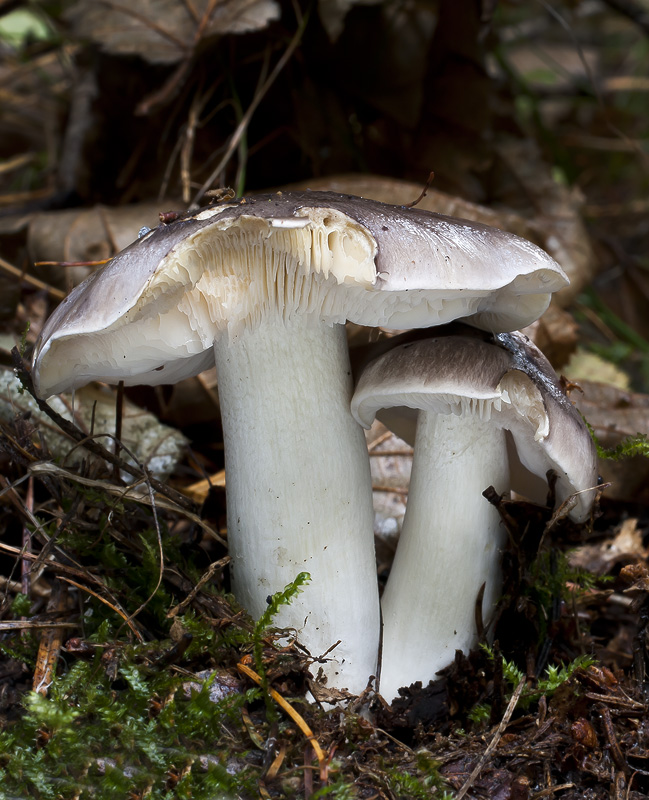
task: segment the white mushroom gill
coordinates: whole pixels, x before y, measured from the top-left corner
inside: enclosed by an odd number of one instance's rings
[[[499,390],[513,412],[523,419],[526,424],[526,428],[536,442],[543,441],[550,433],[550,421],[541,392],[524,372],[517,370],[512,370],[503,376],[498,386]],[[512,422],[504,419],[498,424],[505,427],[511,427]]]

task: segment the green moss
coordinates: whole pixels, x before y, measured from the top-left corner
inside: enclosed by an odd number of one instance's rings
[[[571,679],[577,670],[586,669],[595,663],[595,658],[587,655],[581,655],[568,664],[552,665],[547,668],[545,676],[539,679],[534,687],[524,687],[517,705],[523,709],[527,709],[543,696],[550,697],[564,684]],[[503,658],[502,663],[503,679],[510,689],[506,694],[506,702],[509,702],[514,691],[526,676],[514,663]],[[469,713],[468,717],[475,724],[482,724],[488,722],[490,715],[490,705],[486,703],[479,703]],[[489,645],[481,644],[481,648],[485,651],[492,661],[497,657]]]
[[[130,792],[147,790],[151,799],[190,795],[195,800],[211,800],[217,792],[232,792],[254,783],[245,753],[233,752],[230,741],[221,735],[223,727],[243,705],[256,701],[261,693],[258,689],[234,693],[215,702],[209,695],[213,677],[200,681],[166,671],[152,671],[150,666],[140,666],[133,662],[143,648],[133,647],[128,655],[133,659],[119,668],[117,680],[111,681],[101,667],[101,650],[92,661],[78,661],[66,675],[54,680],[47,698],[31,692],[24,699],[24,713],[20,720],[0,733],[0,763],[4,772],[2,787],[7,796],[46,798],[74,797],[76,792],[80,798],[122,799]],[[178,771],[183,772],[181,794],[168,794],[168,788]],[[227,769],[234,764],[236,779]]]
[[[17,617],[30,615],[31,601],[29,597],[21,593],[17,593],[11,605],[11,612]]]
[[[439,762],[435,761],[427,751],[419,750],[415,755],[414,764],[408,769],[401,767],[387,767],[385,772],[391,792],[399,798],[407,798],[411,800],[451,800],[452,794],[446,791],[447,784],[439,772]]]

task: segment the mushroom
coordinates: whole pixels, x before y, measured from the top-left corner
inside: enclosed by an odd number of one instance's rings
[[[520,333],[501,334],[491,337],[468,329],[464,334],[438,335],[394,347],[368,364],[362,372],[352,402],[352,413],[367,428],[377,415],[392,430],[414,445],[410,490],[400,540],[382,600],[383,636],[379,691],[390,702],[401,688],[419,680],[426,685],[438,671],[452,662],[456,650],[467,652],[478,643],[475,621],[476,602],[483,585],[482,618],[490,617],[499,598],[501,550],[507,537],[496,508],[481,494],[492,484],[500,495],[512,489],[538,500],[540,487],[547,498],[546,472],[553,470],[556,476],[556,499],[577,523],[588,518],[597,483],[596,450],[583,419],[565,395],[550,364],[532,342]]]
[[[334,647],[324,668],[330,685],[360,692],[375,671],[380,627],[374,557],[370,474],[363,433],[349,412],[352,387],[344,321],[397,328],[436,325],[462,316],[489,329],[506,330],[532,322],[547,307],[551,293],[567,284],[561,268],[538,247],[506,232],[409,208],[396,207],[349,196],[320,192],[282,192],[212,206],[146,233],[68,296],[49,319],[38,341],[34,358],[34,382],[44,397],[96,379],[113,382],[161,384],[181,380],[216,362],[226,453],[228,528],[234,594],[255,618],[266,609],[266,598],[307,570],[312,583],[279,614],[277,624],[298,628],[301,640],[315,656]]]

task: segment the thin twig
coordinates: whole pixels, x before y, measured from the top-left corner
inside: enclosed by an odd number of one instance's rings
[[[34,528],[37,535],[44,547],[44,551],[50,552],[54,547],[55,537],[50,537],[34,514],[28,509],[12,485],[10,485],[4,476],[0,474],[0,486],[3,490],[7,490],[8,497],[18,511]],[[57,548],[61,553],[65,558],[65,554]]]
[[[238,147],[243,136],[257,107],[283,69],[297,47],[303,35],[309,15],[307,11],[303,16],[294,35],[284,53],[280,58],[261,88],[255,95],[233,134],[230,140],[227,150],[219,163],[195,195],[190,210],[195,210],[208,189],[212,186],[227,164]]]
[[[58,578],[91,595],[104,604],[120,616],[132,631],[140,643],[144,643],[144,638],[124,610],[117,604],[109,601],[101,595],[90,588],[68,578],[61,576]]]
[[[40,410],[53,420],[61,430],[92,453],[102,458],[111,464],[117,463],[121,470],[143,482],[144,478],[141,467],[136,467],[121,459],[116,458],[114,454],[97,442],[83,434],[77,427],[55,411],[45,402],[36,395],[31,377],[24,365],[17,348],[12,348],[12,355],[17,375],[22,384],[36,402]],[[194,504],[180,493],[151,476],[150,481],[155,490],[168,498],[174,503],[184,509],[189,510],[194,509]]]
[[[100,489],[121,499],[130,500],[148,505],[152,504],[150,495],[137,489],[138,484],[144,480],[141,476],[138,483],[124,487],[115,485],[105,481],[87,478],[64,469],[50,462],[38,462],[29,467],[30,473],[37,475],[55,475],[66,479],[72,482]],[[194,513],[186,508],[179,506],[174,502],[156,496],[155,500],[159,508],[180,513],[192,522],[199,526],[219,543],[226,546],[225,540],[221,537],[203,520]],[[153,487],[153,479],[149,477],[149,481]]]
[[[388,439],[393,435],[391,431],[387,430],[376,438],[375,440],[368,444],[368,450],[371,452],[382,443]]]
[[[425,184],[420,194],[413,202],[405,204],[404,205],[405,208],[412,208],[419,204],[424,197],[426,196],[431,184],[434,179],[434,173],[435,172],[431,171]]]
[[[44,563],[41,568],[41,573],[44,568],[50,569],[56,572],[65,572],[80,578],[91,580],[101,584],[100,580],[90,572],[83,569],[78,569],[60,562],[48,559]],[[22,549],[0,542],[0,550],[9,553],[18,557],[24,557],[36,562],[41,558],[41,554],[29,553],[23,553]]]
[[[543,0],[536,1],[561,25],[571,38],[600,108],[604,113],[604,117],[607,127],[618,137],[625,142],[631,143],[633,152],[640,157],[646,171],[649,164],[649,159],[640,142],[633,142],[627,134],[611,121],[608,108],[604,101],[599,81],[597,80],[580,42],[572,27],[553,5]],[[617,8],[624,14],[623,5],[627,8],[636,4],[629,0],[617,0]],[[610,5],[614,5],[616,0],[606,0]],[[636,24],[641,24],[637,17]],[[645,23],[649,15],[645,15]]]
[[[574,787],[575,783],[566,783],[549,787],[540,791],[531,796],[530,800],[540,800],[543,798],[549,797],[559,791],[562,791]]]
[[[214,10],[219,0],[208,0],[207,6],[195,29],[193,41],[191,46],[184,46],[184,57],[175,70],[159,90],[144,98],[135,109],[136,116],[146,116],[157,110],[168,103],[173,96],[178,93],[189,75],[195,51],[205,33]]]
[[[156,500],[149,480],[148,472],[145,470],[147,477],[147,489],[150,501],[156,533],[158,546],[159,564],[159,572],[157,582],[151,593],[144,601],[129,617],[127,624],[133,621],[155,596],[162,582],[164,571],[164,554],[161,531],[156,506]]]
[[[182,145],[180,151],[180,171],[182,198],[184,204],[189,204],[191,197],[190,195],[191,191],[191,159],[193,152],[196,130],[205,101],[196,94],[194,97],[190,106]]]
[[[609,745],[609,751],[613,761],[619,770],[627,776],[629,772],[629,766],[626,761],[616,737],[614,727],[612,721],[610,709],[607,706],[601,705],[600,710],[604,724],[604,728]]]
[[[31,533],[25,524],[23,526],[22,545],[23,545],[23,556],[21,560],[21,575],[22,593],[28,597],[31,597],[31,565],[28,558],[26,558],[24,554],[31,552],[31,546],[32,542]],[[25,504],[29,511],[33,513],[34,507],[34,492],[33,477],[28,482]]]
[[[7,273],[16,277],[35,288],[46,291],[52,297],[61,301],[66,296],[65,292],[54,287],[34,277],[15,267],[0,257],[0,268]]]
[[[52,628],[71,628],[78,627],[79,623],[75,622],[52,622],[24,620],[15,620],[13,621],[0,621],[0,631],[33,630]]]
[[[58,661],[63,640],[63,632],[60,626],[46,629],[41,635],[32,683],[32,690],[41,695],[46,696],[56,670],[56,665]],[[59,614],[65,610],[67,603],[67,586],[55,579],[52,592],[47,605],[47,612]]]
[[[201,577],[195,586],[181,602],[167,613],[167,618],[172,618],[189,606],[203,586],[210,581],[216,572],[226,566],[231,560],[231,556],[226,556],[210,564],[207,570]]]
[[[526,677],[522,677],[511,698],[504,715],[490,743],[457,795],[455,800],[462,800],[470,789],[498,744],[509,722],[519,700],[526,683]]]
[[[114,453],[117,460],[119,458],[121,445],[123,417],[124,397],[124,381],[119,381],[116,394],[115,425]],[[121,478],[118,466],[116,462],[113,466],[113,480],[117,483],[121,482]]]

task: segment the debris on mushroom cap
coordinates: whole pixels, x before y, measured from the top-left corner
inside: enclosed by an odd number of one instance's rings
[[[574,521],[583,521],[588,517],[596,494],[594,490],[598,484],[597,450],[583,417],[564,392],[557,376],[549,362],[539,348],[527,337],[518,331],[506,334],[497,334],[493,339],[512,354],[517,369],[524,373],[535,385],[542,394],[550,431],[541,449],[534,447],[527,429],[518,436],[514,433],[516,452],[522,463],[533,475],[544,477],[542,470],[548,468],[548,458],[557,475],[557,501],[562,502],[575,493],[573,505],[569,515]]]
[[[39,339],[34,358],[34,380],[42,396],[77,387],[93,379],[153,384],[174,382],[200,371],[212,362],[211,345],[219,334],[235,337],[244,326],[256,325],[264,313],[275,313],[285,320],[306,312],[317,325],[353,322],[397,328],[431,326],[464,316],[474,325],[499,332],[528,324],[546,309],[551,293],[566,285],[566,278],[557,263],[535,245],[501,230],[412,208],[399,207],[330,192],[287,192],[214,205],[148,232],[72,292],[50,318]]]
[[[572,519],[582,521],[588,516],[594,497],[597,484],[597,463],[595,447],[584,421],[564,393],[549,362],[528,338],[517,332],[492,336],[475,332],[465,335],[437,335],[396,346],[366,366],[359,380],[352,403],[352,412],[357,420],[367,428],[376,416],[400,437],[413,444],[417,414],[421,410],[442,414],[472,414],[512,433],[517,463],[511,464],[512,490],[525,494],[540,487],[533,475],[545,482],[547,470],[555,470],[557,499],[561,502],[576,494],[570,513]]]

